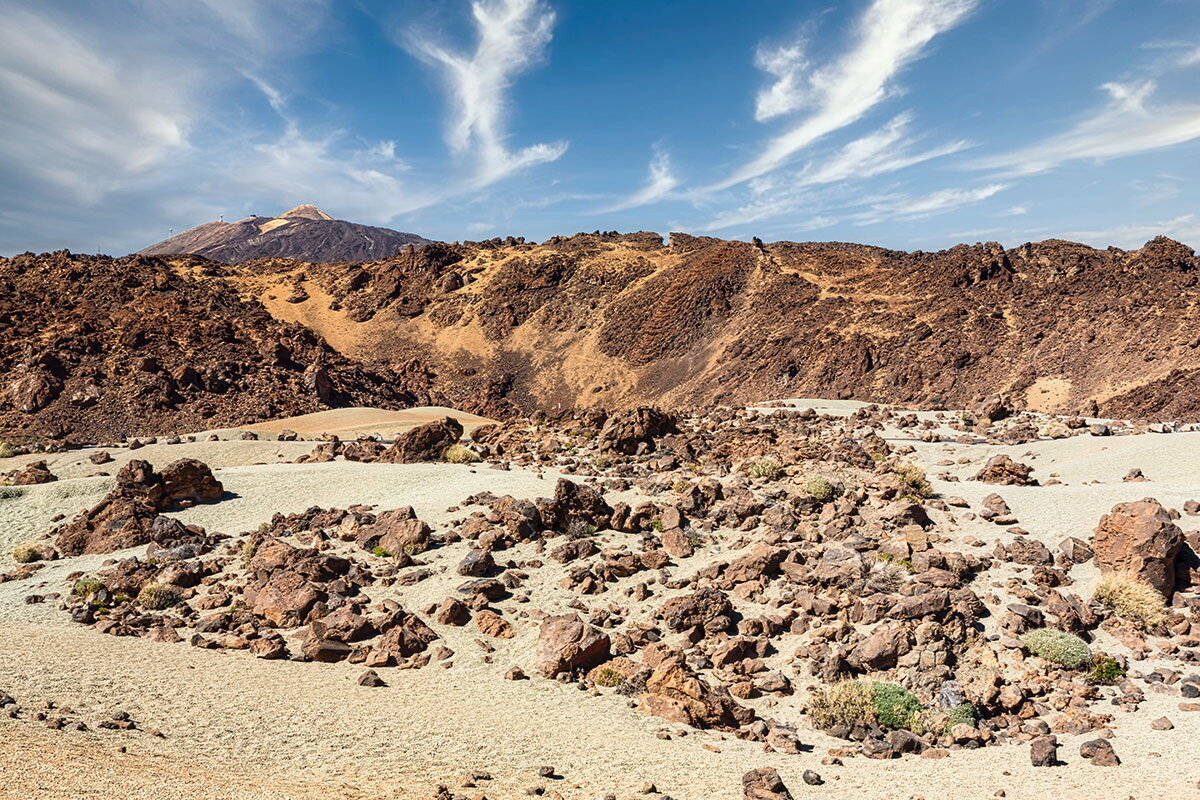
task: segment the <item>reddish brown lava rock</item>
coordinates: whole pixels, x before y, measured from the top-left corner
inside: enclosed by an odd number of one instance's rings
[[[1096,562],[1102,572],[1128,572],[1144,579],[1169,598],[1175,589],[1175,562],[1183,541],[1182,530],[1173,523],[1170,513],[1155,499],[1144,500],[1117,504],[1109,513],[1103,516],[1094,532],[1093,546]]]
[[[583,622],[574,613],[548,617],[541,625],[535,660],[535,668],[543,677],[553,677],[562,672],[570,672],[577,669],[587,669],[596,665],[608,658],[610,650],[610,640],[607,634]]]

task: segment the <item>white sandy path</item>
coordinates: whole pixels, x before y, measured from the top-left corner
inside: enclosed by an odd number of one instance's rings
[[[481,425],[495,423],[492,419],[446,407],[427,406],[400,410],[388,410],[365,407],[340,408],[248,425],[230,430],[271,432],[275,434],[289,429],[303,436],[317,436],[323,433],[334,433],[345,437],[360,433],[371,434],[378,433],[391,440],[398,432],[447,416],[454,417],[462,424],[467,435]]]

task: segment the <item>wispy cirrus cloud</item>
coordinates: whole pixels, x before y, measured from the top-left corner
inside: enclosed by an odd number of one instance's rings
[[[1128,82],[1108,82],[1101,87],[1108,95],[1107,103],[1090,112],[1064,132],[1002,154],[978,159],[970,165],[977,169],[998,171],[1007,176],[1026,176],[1050,171],[1066,163],[1083,160],[1100,162],[1172,146],[1200,138],[1200,103],[1156,103],[1152,101],[1158,85],[1154,79]]]
[[[515,151],[508,149],[505,125],[509,90],[515,78],[539,63],[552,36],[555,14],[539,0],[474,0],[471,5],[477,39],[473,52],[457,52],[423,34],[410,32],[405,41],[412,54],[439,68],[450,92],[453,106],[446,136],[447,143],[455,154],[472,156],[476,161],[475,187],[493,183],[523,168],[557,160],[568,149],[565,142],[535,144]]]
[[[713,190],[727,189],[766,174],[786,164],[797,153],[826,136],[857,121],[885,99],[899,90],[892,83],[900,71],[920,57],[932,39],[962,22],[978,5],[978,0],[873,0],[854,25],[853,43],[843,53],[824,65],[812,67],[806,58],[803,41],[772,50],[759,51],[758,64],[774,77],[774,82],[759,92],[755,115],[761,120],[807,109],[807,116],[767,142],[759,155],[713,186]]]
[[[880,129],[853,140],[824,158],[811,161],[795,174],[777,178],[766,176],[750,181],[751,200],[717,216],[706,225],[706,229],[719,230],[801,211],[808,206],[820,203],[820,199],[811,195],[814,188],[827,185],[857,182],[899,171],[912,166],[961,151],[970,145],[966,140],[958,140],[931,147],[919,148],[919,139],[910,132],[914,115],[906,112],[895,117]]]
[[[959,209],[966,206],[981,202],[1008,188],[1010,184],[1002,183],[995,183],[973,188],[947,188],[917,197],[901,196],[872,204],[868,210],[853,215],[849,218],[857,225],[871,225],[890,220],[916,220]]]
[[[648,168],[646,183],[638,190],[623,200],[604,209],[600,213],[625,210],[661,201],[671,194],[682,183],[673,172],[669,154],[661,148],[656,146]]]
[[[188,148],[188,132],[196,117],[189,102],[195,76],[182,65],[159,64],[151,54],[129,54],[118,60],[92,46],[66,21],[20,7],[6,11],[4,25],[0,27],[0,108],[0,159],[3,167],[35,183],[50,186],[85,203],[93,203]],[[164,81],[163,69],[172,77]]]

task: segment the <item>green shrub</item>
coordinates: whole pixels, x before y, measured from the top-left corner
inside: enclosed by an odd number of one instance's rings
[[[1086,681],[1095,685],[1113,685],[1118,683],[1126,676],[1126,671],[1115,658],[1104,655],[1099,655],[1094,659]]]
[[[72,594],[81,597],[87,597],[95,592],[105,588],[103,583],[97,579],[90,577],[80,577],[74,584],[72,588]]]
[[[915,464],[907,462],[897,462],[890,467],[890,471],[902,480],[910,494],[918,498],[930,498],[933,494],[933,490],[924,470]]]
[[[687,492],[691,487],[692,485],[690,481],[681,478],[675,481],[672,487],[673,491],[680,494]]]
[[[665,529],[661,519],[657,519],[652,520],[651,525],[652,529],[657,532],[663,532]]]
[[[41,548],[33,544],[26,543],[18,545],[12,550],[12,557],[15,562],[23,564],[36,562],[42,560],[42,553]]]
[[[138,602],[145,608],[149,610],[164,610],[177,604],[181,599],[178,591],[173,587],[153,582],[147,582],[142,588],[138,595]]]
[[[958,724],[965,724],[975,727],[978,722],[978,712],[974,705],[968,702],[965,702],[950,710],[945,728],[947,732]]]
[[[814,691],[807,705],[807,712],[817,728],[824,730],[841,726],[852,727],[857,724],[872,719],[874,714],[874,704],[872,688],[866,681],[847,680]]]
[[[626,676],[618,670],[609,667],[605,667],[597,671],[593,677],[593,682],[598,686],[609,688],[616,687],[625,682]]]
[[[0,442],[0,459],[13,457],[20,454],[20,450],[15,446],[6,442]]]
[[[1068,669],[1075,669],[1091,662],[1091,653],[1086,642],[1077,636],[1063,631],[1052,629],[1038,629],[1025,634],[1022,640],[1031,653]]]
[[[410,556],[415,556],[424,552],[426,548],[420,544],[413,543],[404,546],[404,552]]]
[[[612,458],[606,454],[599,454],[593,460],[593,466],[599,470],[603,470],[612,465]]]
[[[376,545],[371,551],[372,555],[374,555],[378,557],[387,558],[392,556],[392,554],[380,545]]]
[[[824,476],[814,476],[807,481],[805,488],[807,493],[815,500],[823,503],[828,502],[836,497],[836,491],[833,485]]]
[[[875,717],[881,726],[896,729],[911,729],[917,725],[920,715],[924,709],[919,700],[908,690],[897,684],[876,682],[871,685]]]
[[[1109,573],[1101,576],[1096,585],[1092,599],[1108,608],[1118,616],[1146,627],[1155,627],[1163,621],[1167,613],[1164,596],[1144,579],[1128,573]]]
[[[458,464],[462,464],[473,463],[481,461],[480,455],[467,446],[462,444],[453,444],[443,454],[443,458],[446,462]]]
[[[778,479],[783,476],[784,472],[783,466],[778,459],[771,457],[764,457],[755,462],[749,469],[749,475],[753,478],[760,478],[773,481]]]

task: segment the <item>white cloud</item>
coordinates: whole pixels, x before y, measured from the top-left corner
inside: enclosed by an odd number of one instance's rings
[[[474,0],[472,8],[477,40],[474,52],[468,54],[455,52],[426,37],[410,35],[407,43],[414,54],[441,69],[453,96],[453,113],[447,133],[447,142],[455,154],[471,154],[477,161],[475,186],[480,187],[497,181],[516,171],[536,164],[554,161],[562,156],[567,147],[565,142],[535,144],[514,152],[507,148],[504,124],[508,91],[514,79],[540,61],[551,38],[555,15],[538,0]]]
[[[802,45],[759,53],[759,63],[775,76],[776,82],[759,94],[757,112],[760,119],[804,108],[812,108],[807,117],[770,141],[757,157],[712,188],[728,188],[766,174],[785,164],[794,154],[827,135],[853,123],[894,92],[893,79],[906,66],[920,57],[931,39],[957,25],[977,6],[979,0],[874,0],[856,23],[854,45],[827,65],[806,72]]]
[[[662,200],[678,187],[680,182],[672,170],[669,154],[657,146],[649,165],[647,179],[644,186],[624,200],[603,210],[607,212],[624,210],[645,205]]]
[[[759,91],[756,101],[756,120],[763,121],[802,109],[809,99],[809,90],[803,83],[804,72],[810,64],[805,57],[805,47],[803,42],[796,42],[790,45],[771,47],[760,46],[756,54],[755,64],[761,70],[775,77],[776,81]]]
[[[857,225],[870,225],[889,220],[914,220],[952,211],[968,205],[972,205],[987,199],[1008,188],[1008,184],[995,183],[972,189],[948,188],[915,198],[904,196],[876,203],[867,211],[857,214],[852,217]]]
[[[194,118],[188,102],[192,76],[176,65],[156,63],[129,52],[112,53],[95,49],[63,23],[26,10],[10,8],[0,29],[0,108],[0,158],[8,168],[38,183],[48,183],[88,204],[187,149],[188,132]]]
[[[283,135],[275,141],[258,145],[231,164],[225,179],[242,186],[248,196],[289,206],[304,203],[314,203],[342,218],[378,224],[386,223],[397,215],[428,205],[435,198],[404,184],[400,176],[407,166],[395,158],[390,141],[357,149],[345,146],[346,136],[339,131],[318,139],[306,136],[294,125],[288,125]]]
[[[1193,47],[1193,49],[1181,56],[1177,63],[1179,67],[1189,67],[1191,66],[1200,65],[1200,46]]]
[[[809,164],[799,175],[800,185],[811,185],[867,178],[896,171],[926,161],[961,151],[969,145],[964,139],[914,153],[909,150],[915,141],[906,135],[913,118],[909,112],[896,117],[881,129],[847,144],[835,156],[820,164]]]
[[[722,229],[798,212],[813,204],[812,189],[819,186],[859,181],[898,171],[917,164],[960,151],[969,145],[964,141],[956,141],[923,150],[915,150],[918,140],[907,133],[913,116],[906,112],[894,118],[882,128],[848,143],[825,159],[811,162],[790,177],[762,176],[749,181],[752,200],[711,220],[704,228],[711,230]]]
[[[1031,175],[1051,170],[1065,163],[1080,160],[1103,161],[1177,145],[1200,137],[1200,103],[1168,103],[1154,104],[1150,102],[1157,88],[1155,81],[1148,79],[1129,83],[1110,82],[1101,86],[1109,95],[1108,102],[1082,119],[1067,131],[1005,154],[979,159],[972,164],[975,168],[1000,171],[1011,176]]]

